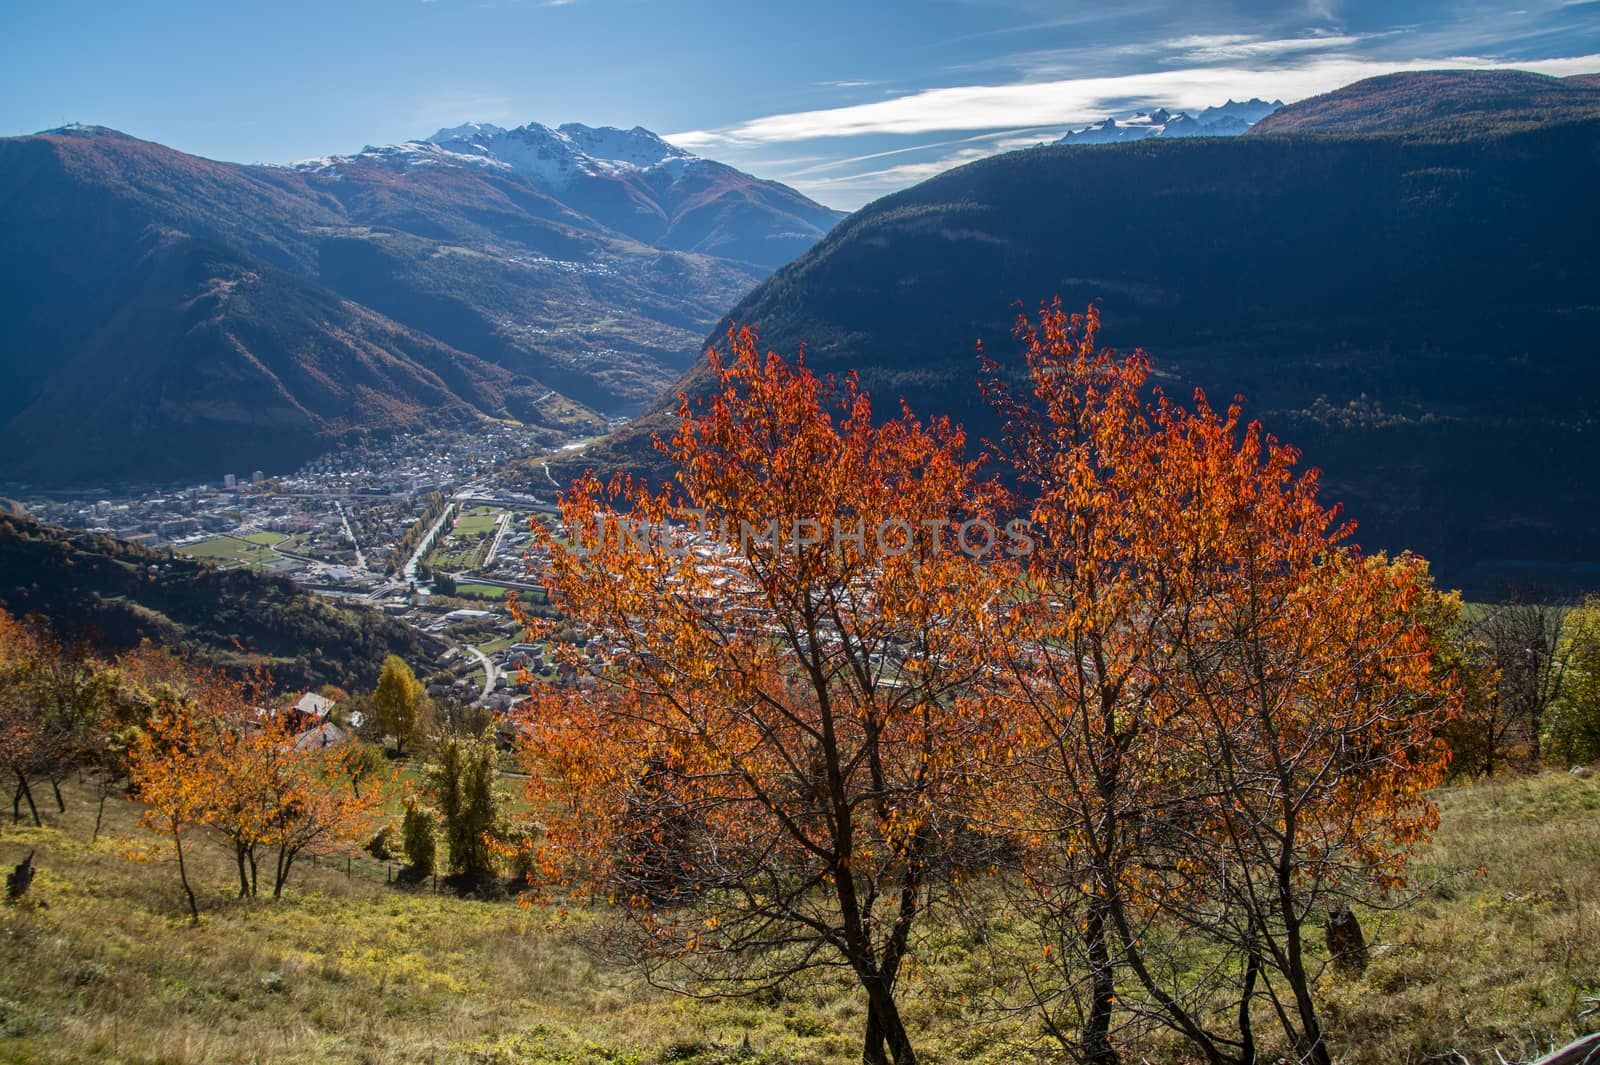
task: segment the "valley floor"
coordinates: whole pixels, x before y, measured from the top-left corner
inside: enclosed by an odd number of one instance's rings
[[[137,807],[113,798],[99,842],[90,843],[95,813],[90,787],[71,787],[66,812],[41,829],[6,823],[0,833],[0,861],[6,870],[34,850],[39,871],[27,901],[0,909],[0,1062],[437,1062],[826,1063],[858,1061],[861,1008],[847,985],[818,979],[775,1000],[716,1003],[673,998],[595,962],[583,946],[594,919],[505,903],[471,902],[388,885],[377,863],[305,866],[282,901],[233,899],[231,866],[221,847],[197,845],[191,874],[202,893],[203,922],[192,928],[183,913],[176,876],[159,842],[136,827]],[[1600,779],[1547,772],[1540,776],[1445,790],[1443,823],[1418,879],[1425,896],[1408,910],[1362,915],[1376,957],[1361,979],[1328,978],[1323,997],[1339,1061],[1358,1064],[1525,1060],[1600,1023],[1579,1018],[1600,992]],[[924,950],[907,1013],[925,1061],[974,1063],[1053,1060],[1049,1048],[1015,1025],[997,1029],[976,1005],[992,978],[965,938],[951,929]],[[1150,1047],[1150,1061],[1182,1061],[1168,1048]]]

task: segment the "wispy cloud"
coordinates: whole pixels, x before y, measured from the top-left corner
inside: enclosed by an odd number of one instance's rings
[[[667,138],[689,150],[729,145],[754,145],[869,135],[907,135],[1068,125],[1093,121],[1113,112],[1159,104],[1186,109],[1199,109],[1227,98],[1267,97],[1293,101],[1372,76],[1397,71],[1446,68],[1519,69],[1562,75],[1600,69],[1600,54],[1516,62],[1469,56],[1391,61],[1332,54],[1268,68],[1234,64],[1188,67],[1103,77],[1071,78],[1001,85],[972,85],[935,88],[870,103],[764,116],[720,129],[683,131]]]
[[[1268,60],[1314,52],[1326,52],[1349,49],[1367,39],[1361,36],[1334,34],[1284,38],[1267,38],[1246,34],[1213,34],[1209,35],[1192,35],[1164,42],[1162,47],[1168,51],[1176,53],[1184,60],[1197,63],[1207,63],[1246,60]]]
[[[517,114],[515,103],[510,97],[500,93],[464,90],[436,93],[413,101],[412,125],[429,133],[438,128],[456,125],[464,121],[516,124],[528,120]]]

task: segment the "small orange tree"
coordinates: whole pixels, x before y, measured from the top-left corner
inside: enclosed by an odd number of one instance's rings
[[[219,706],[228,699],[227,685],[219,684],[213,692],[207,674],[185,675],[185,671],[161,669],[158,662],[138,662],[137,679],[142,684],[137,696],[147,715],[127,754],[133,796],[145,805],[141,824],[170,841],[192,921],[199,922],[198,900],[188,875],[186,839],[206,825],[218,803],[219,766],[216,755],[222,712]]]
[[[292,741],[286,746],[279,744],[264,758],[271,771],[260,782],[273,810],[268,841],[275,852],[273,898],[280,898],[295,861],[310,849],[323,847],[353,855],[369,836],[382,814],[387,796],[383,781],[359,787],[360,754],[354,742],[324,749],[296,747]]]
[[[145,825],[171,838],[192,917],[199,913],[185,863],[185,834],[195,829],[210,829],[229,845],[237,864],[240,896],[255,896],[259,861],[265,851],[273,855],[273,897],[280,897],[296,859],[312,845],[347,846],[364,837],[381,810],[384,799],[382,787],[358,788],[350,760],[359,757],[354,744],[331,748],[298,746],[282,715],[270,715],[257,708],[267,700],[264,675],[242,680],[189,665],[145,656],[124,670],[146,712],[144,725],[133,744],[129,760],[135,797],[146,804]]]
[[[704,406],[680,405],[681,427],[666,449],[676,467],[676,488],[657,492],[626,482],[577,481],[562,499],[563,539],[536,529],[551,558],[547,578],[557,608],[592,637],[587,652],[564,652],[593,691],[569,688],[540,701],[524,746],[533,796],[546,809],[545,873],[585,897],[612,898],[625,909],[630,951],[662,980],[686,972],[693,987],[724,994],[770,987],[813,967],[844,967],[867,997],[865,1061],[915,1061],[896,993],[920,918],[961,876],[990,864],[967,818],[982,790],[979,773],[1003,731],[994,705],[979,698],[992,603],[1011,578],[1000,564],[982,564],[956,543],[965,521],[969,548],[991,539],[988,504],[958,430],[902,415],[877,427],[853,377],[836,383],[758,349],[749,330],[731,335],[731,360],[710,362],[719,390]]]
[[[1319,909],[1398,884],[1408,851],[1436,822],[1424,792],[1438,781],[1448,755],[1436,736],[1460,703],[1452,678],[1437,662],[1440,607],[1423,563],[1366,559],[1341,543],[1351,531],[1317,500],[1317,474],[1295,472],[1298,454],[1243,422],[1237,404],[1219,414],[1197,393],[1193,411],[1144,395],[1149,366],[1141,354],[1124,360],[1097,346],[1098,314],[1067,316],[1056,305],[1024,332],[1032,398],[1017,398],[990,362],[989,389],[1008,426],[1005,456],[1019,476],[1038,546],[1029,560],[1027,592],[1013,607],[1006,685],[1025,739],[1000,770],[1027,798],[1007,795],[1000,812],[1028,844],[1032,908],[1062,950],[1061,985],[1031,988],[1049,1028],[1088,1062],[1115,1062],[1113,1017],[1148,1018],[1185,1036],[1209,1063],[1256,1061],[1253,1006],[1264,999],[1302,1061],[1329,1060],[1315,1006],[1304,928]],[[1173,949],[1174,938],[1212,945],[1212,967],[1198,972],[1154,952]],[[1218,1022],[1218,996],[1232,998]]]

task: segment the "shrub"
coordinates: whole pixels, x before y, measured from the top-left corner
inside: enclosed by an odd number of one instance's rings
[[[430,813],[419,804],[413,801],[408,803],[402,826],[403,845],[406,862],[411,868],[432,874],[436,866],[437,841],[434,820]]]

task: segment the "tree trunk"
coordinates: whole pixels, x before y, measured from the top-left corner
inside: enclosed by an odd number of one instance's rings
[[[887,1048],[890,1061],[895,1065],[916,1065],[916,1058],[907,1033],[902,1022],[892,991],[885,980],[880,976],[866,981],[869,998],[869,1017],[875,1016],[883,1043]]]
[[[889,1065],[883,1035],[876,1012],[869,995],[862,1059],[865,1065]]]
[[[102,825],[104,811],[109,791],[109,784],[102,779],[96,817],[93,832],[91,838],[91,843],[97,842]]]
[[[1243,978],[1238,1007],[1237,1024],[1240,1045],[1238,1061],[1246,1065],[1255,1065],[1257,1057],[1251,1012],[1252,1002],[1262,966],[1262,957],[1253,943],[1249,948],[1245,973]]]
[[[280,848],[278,855],[273,893],[273,899],[281,898],[282,890],[286,883],[297,852]]]
[[[65,812],[65,806],[64,799],[61,794],[58,780],[52,775],[50,780],[55,799],[58,805],[58,812],[64,814]]]
[[[1294,995],[1299,1031],[1295,1037],[1296,1051],[1299,1061],[1307,1065],[1332,1065],[1331,1056],[1321,1030],[1311,990],[1311,981],[1304,964],[1302,933],[1302,922],[1291,909],[1286,907],[1285,929],[1287,942],[1285,976]]]
[[[1091,1003],[1082,1038],[1084,1058],[1090,1065],[1119,1065],[1119,1057],[1109,1040],[1115,994],[1115,976],[1108,949],[1106,902],[1097,898],[1091,900],[1086,922],[1085,935],[1091,973]]]
[[[239,898],[247,897],[251,894],[249,881],[247,876],[245,847],[236,841],[235,848],[236,864],[239,881]]]
[[[25,798],[27,802],[35,827],[42,827],[42,821],[28,783],[26,774],[19,770],[16,773],[19,785],[17,797],[14,797],[14,823],[19,820],[18,805],[18,798]]]
[[[181,882],[187,897],[188,904],[191,912],[191,920],[193,924],[198,924],[199,916],[196,898],[187,877],[185,860],[180,829],[175,821],[172,826],[172,830]]]

